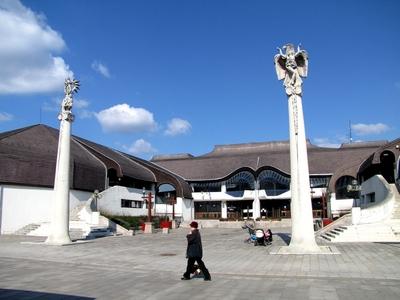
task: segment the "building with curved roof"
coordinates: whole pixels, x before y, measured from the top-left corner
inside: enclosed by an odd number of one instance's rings
[[[290,150],[288,141],[275,141],[271,142],[225,145],[216,145],[212,152],[196,157],[189,154],[169,155],[165,156],[161,155],[153,157],[151,161],[181,176],[191,184],[195,203],[195,218],[238,218],[250,215],[254,199],[259,199],[261,203],[261,216],[275,218],[290,217]],[[313,201],[314,217],[322,217],[332,213],[335,217],[349,211],[353,203],[354,195],[346,191],[347,186],[354,180],[362,180],[367,174],[386,174],[387,181],[393,181],[393,163],[398,160],[399,152],[395,150],[399,140],[389,143],[385,141],[363,142],[347,144],[343,144],[338,148],[331,148],[319,147],[307,142],[310,180]],[[385,153],[391,157],[387,162],[382,164],[382,157],[381,153]],[[392,167],[387,170],[390,163]]]
[[[143,215],[147,213],[142,194],[152,192],[156,203],[153,213],[172,213],[174,206],[176,214],[186,220],[195,219],[239,219],[252,217],[253,201],[260,201],[260,215],[265,218],[290,218],[290,150],[288,141],[218,145],[209,153],[197,157],[190,154],[158,155],[148,161],[73,135],[71,139],[70,196],[71,209],[89,199],[94,190],[100,190],[99,209],[111,214]],[[0,220],[1,232],[11,233],[27,224],[49,219],[58,145],[58,130],[45,125],[34,125],[0,134]],[[399,158],[400,138],[391,142],[383,141],[343,144],[338,148],[326,148],[307,143],[311,191],[314,217],[338,216],[349,211],[358,195],[357,191],[348,189],[348,185],[357,185],[379,173],[390,183],[399,182]],[[169,205],[172,198],[177,199],[175,206]],[[156,210],[163,207],[163,211]]]
[[[143,192],[152,192],[158,204],[166,201],[161,192],[158,196],[158,189],[164,184],[173,187],[168,196],[178,199],[177,203],[178,211],[182,211],[185,199],[191,199],[191,187],[183,178],[155,164],[76,136],[71,136],[70,184],[70,203],[71,209],[90,198],[94,190],[99,190],[102,197],[99,203],[99,208],[107,208],[107,212],[113,214],[136,215],[145,215],[147,212],[143,203]],[[12,232],[26,224],[49,219],[56,164],[59,131],[46,125],[39,124],[6,132],[0,134],[0,220],[1,232]]]

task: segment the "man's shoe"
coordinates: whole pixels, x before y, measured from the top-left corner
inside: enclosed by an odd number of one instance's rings
[[[204,281],[211,281],[211,278],[204,278]]]
[[[181,276],[181,280],[190,280],[190,278],[188,278],[183,276],[182,278]]]

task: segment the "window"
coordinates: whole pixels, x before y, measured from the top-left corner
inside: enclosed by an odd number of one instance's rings
[[[258,178],[260,185],[260,189],[264,189],[269,196],[274,196],[279,195],[290,190],[290,179],[288,176],[284,176],[284,175],[273,170],[264,170],[259,174]]]
[[[375,193],[370,193],[366,195],[367,202],[366,204],[370,203],[374,203],[375,201]]]
[[[310,186],[314,188],[319,188],[328,187],[330,177],[328,176],[314,176],[310,177]]]
[[[251,173],[246,171],[243,171],[236,174],[230,178],[226,181],[226,188],[228,192],[231,191],[239,191],[250,190],[254,190],[254,181],[255,181],[254,177]]]
[[[143,202],[141,201],[133,200],[121,199],[121,207],[130,208],[142,208],[143,206]]]
[[[222,183],[220,182],[194,182],[192,183],[193,191],[196,192],[220,192]]]
[[[341,176],[336,182],[335,186],[336,198],[337,200],[342,199],[354,199],[359,198],[359,191],[348,191],[347,188],[348,185],[352,185],[352,183],[355,179],[354,177],[350,176]]]

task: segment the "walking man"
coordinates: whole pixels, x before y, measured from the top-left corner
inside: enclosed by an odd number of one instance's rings
[[[209,272],[202,260],[203,253],[202,252],[202,246],[200,233],[198,229],[198,223],[194,221],[190,223],[190,233],[186,236],[188,243],[186,257],[187,255],[187,260],[188,258],[186,271],[183,275],[182,280],[191,280],[190,275],[193,271],[194,265],[196,261],[200,269],[204,275],[204,281],[210,281],[211,277]]]

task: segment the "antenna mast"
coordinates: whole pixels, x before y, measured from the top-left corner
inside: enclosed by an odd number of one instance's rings
[[[351,120],[349,120],[349,143],[352,143],[353,142],[352,135]]]

